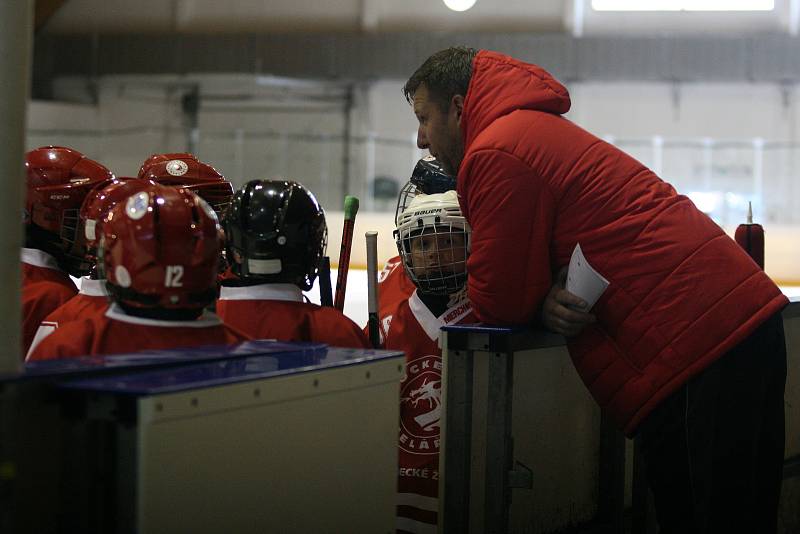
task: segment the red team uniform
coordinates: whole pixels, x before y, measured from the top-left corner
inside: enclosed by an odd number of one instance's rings
[[[384,281],[394,279],[394,299],[400,299],[400,293],[408,284],[416,288],[409,297],[399,302],[390,311],[382,311],[381,322],[384,348],[403,351],[406,355],[406,373],[401,382],[400,408],[398,486],[396,529],[398,533],[424,534],[437,532],[440,430],[442,414],[441,395],[442,354],[438,343],[441,328],[448,325],[476,322],[464,290],[470,231],[459,209],[455,191],[450,190],[444,193],[430,194],[418,193],[397,218],[396,240],[400,257],[387,262]]]
[[[87,274],[89,266],[84,257],[83,241],[78,234],[77,212],[87,193],[100,184],[113,179],[113,174],[105,167],[74,150],[63,147],[46,146],[29,151],[25,155],[26,183],[24,218],[25,244],[21,254],[22,268],[22,322],[23,354],[27,353],[39,325],[46,316],[75,295],[77,290],[69,275],[77,277]]]
[[[438,344],[440,327],[461,323],[477,322],[471,312],[471,304],[465,299],[459,301],[437,318],[421,300],[416,291],[408,299],[400,303],[387,317],[388,330],[384,348],[404,351],[406,355],[406,373],[401,383],[397,517],[397,533],[436,533],[438,502],[439,445],[441,409],[441,384],[442,354]]]
[[[406,274],[404,270],[402,260],[398,255],[386,261],[378,279],[378,312],[381,343],[385,338],[388,325],[386,318],[390,316],[401,302],[409,298],[416,289],[416,287]],[[368,336],[368,324],[364,329],[364,333]]]
[[[213,314],[206,314],[195,320],[181,321],[152,319],[127,315],[116,304],[112,304],[104,314],[72,322],[62,326],[39,343],[30,355],[27,361],[35,361],[75,357],[87,355],[103,355],[124,353],[153,349],[169,349],[210,345],[233,344],[248,340],[247,336],[224,324]]]
[[[76,295],[77,289],[69,275],[58,267],[54,258],[45,252],[38,249],[22,248],[22,317],[23,339],[23,354],[27,352],[35,336],[38,327],[45,317]]]
[[[187,190],[163,186],[148,182],[144,188],[116,205],[99,223],[101,271],[97,274],[106,278],[106,287],[114,302],[105,313],[65,324],[44,339],[29,356],[32,361],[49,359],[121,353],[152,349],[166,349],[237,343],[249,339],[245,334],[223,324],[215,314],[203,313],[203,308],[212,302],[216,294],[215,282],[222,241],[222,233],[215,214],[205,201]]]
[[[304,302],[303,291],[311,289],[325,251],[327,231],[324,213],[313,194],[298,182],[281,180],[251,180],[235,193],[224,221],[226,238],[227,256],[233,277],[222,284],[216,310],[225,322],[258,339],[276,339],[282,341],[313,341],[341,347],[371,348],[370,344],[358,326],[336,309]]]
[[[38,328],[28,351],[28,356],[42,340],[58,328],[69,322],[86,318],[103,313],[108,309],[109,299],[104,280],[96,280],[84,276],[81,280],[81,286],[79,292],[43,319]]]
[[[221,287],[220,296],[216,305],[217,314],[227,324],[241,331],[255,339],[275,339],[281,341],[312,341],[325,343],[332,346],[356,348],[371,348],[370,344],[359,327],[336,309],[304,302],[302,291],[294,284],[259,284],[259,285],[240,287]]]

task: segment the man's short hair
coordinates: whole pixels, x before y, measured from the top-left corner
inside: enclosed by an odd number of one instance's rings
[[[430,93],[431,99],[437,102],[444,112],[448,109],[452,97],[457,94],[465,96],[471,79],[473,61],[479,50],[475,49],[461,46],[444,49],[433,54],[416,70],[403,87],[403,92],[408,102],[413,104],[413,96],[421,84],[425,85]]]

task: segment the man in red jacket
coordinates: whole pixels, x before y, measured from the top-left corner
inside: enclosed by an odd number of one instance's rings
[[[454,47],[432,55],[410,78],[403,89],[419,121],[418,146],[427,149],[456,176],[459,201],[473,232],[468,268],[468,295],[478,319],[491,324],[529,324],[539,320],[552,330],[569,336],[568,347],[577,371],[598,403],[629,435],[640,434],[662,532],[770,532],[776,529],[784,444],[783,394],[786,374],[786,354],[780,310],[789,302],[760,268],[710,219],[642,164],[562,117],[571,107],[568,91],[544,69],[498,53]],[[611,283],[588,314],[570,309],[585,303],[562,288],[563,269],[578,243],[590,265]]]

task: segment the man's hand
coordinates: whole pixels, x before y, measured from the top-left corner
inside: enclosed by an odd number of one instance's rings
[[[568,337],[573,337],[578,335],[586,325],[596,321],[595,315],[577,310],[585,307],[587,303],[564,288],[567,272],[567,267],[563,267],[559,273],[556,281],[546,297],[542,307],[542,321],[545,327],[550,330]]]

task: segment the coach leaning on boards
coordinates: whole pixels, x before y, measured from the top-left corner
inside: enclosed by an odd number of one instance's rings
[[[404,91],[419,121],[418,146],[427,149],[455,174],[461,208],[474,232],[468,264],[468,293],[478,319],[490,324],[524,324],[540,320],[551,330],[570,336],[568,347],[579,374],[600,406],[630,435],[640,433],[661,532],[775,532],[784,442],[783,395],[786,373],[786,354],[780,311],[788,302],[776,286],[722,230],[683,196],[634,159],[560,116],[570,109],[569,91],[544,69],[495,52],[450,47],[429,57],[405,84]],[[578,242],[588,260],[611,284],[589,315],[565,307],[581,300],[565,291],[557,275]]]

